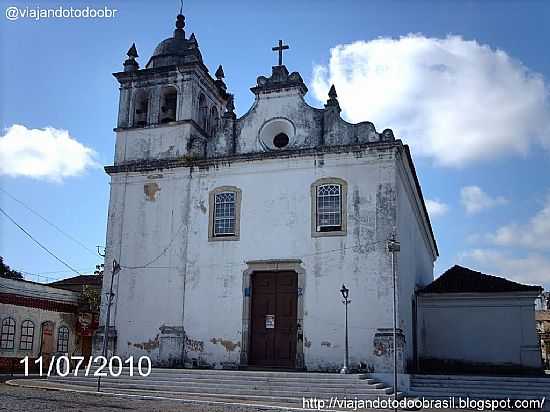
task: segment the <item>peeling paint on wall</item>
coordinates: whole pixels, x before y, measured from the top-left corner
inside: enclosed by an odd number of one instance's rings
[[[209,340],[211,341],[210,342],[214,344],[219,344],[225,348],[227,352],[233,352],[238,346],[240,349],[240,342],[234,342],[230,340],[226,340],[221,338],[213,338]]]
[[[155,201],[156,199],[157,193],[161,190],[159,186],[156,182],[152,182],[154,183],[148,183],[144,185],[144,193],[146,197],[146,200],[151,201]]]
[[[185,339],[185,350],[191,352],[203,352],[204,350],[204,342],[199,340],[195,340],[191,339],[186,336]]]
[[[148,352],[158,348],[160,344],[159,339],[159,334],[157,334],[154,339],[151,339],[145,342],[137,343],[133,343],[133,346],[140,349],[144,350]]]

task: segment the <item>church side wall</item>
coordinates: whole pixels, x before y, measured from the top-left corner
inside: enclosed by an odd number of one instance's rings
[[[398,300],[399,326],[403,331],[405,340],[404,353],[404,367],[408,369],[413,368],[415,323],[414,319],[413,303],[415,296],[415,289],[425,286],[433,280],[433,265],[434,259],[426,238],[426,234],[420,220],[419,207],[416,202],[410,177],[398,158],[397,169],[401,171],[396,175],[397,183],[397,216],[398,238],[401,244],[401,250],[397,253],[398,279]]]
[[[306,368],[312,370],[338,370],[344,358],[344,311],[339,290],[343,282],[350,290],[350,360],[352,364],[376,365],[378,361],[374,353],[374,340],[378,329],[391,327],[391,269],[384,243],[395,224],[395,181],[393,150],[333,154],[321,156],[230,163],[201,169],[178,168],[151,173],[114,176],[109,218],[108,259],[116,258],[123,266],[116,278],[114,316],[117,333],[117,353],[122,356],[148,354],[155,364],[179,364],[184,351],[188,365],[212,367],[234,367],[240,362],[243,345],[243,281],[248,261],[300,259],[305,272],[304,288],[299,299],[303,299],[303,349]],[[346,236],[311,237],[311,184],[319,178],[334,177],[346,180],[348,187],[347,209],[348,225]],[[208,242],[209,191],[221,186],[235,186],[242,191],[240,240]]]
[[[117,175],[112,178],[108,226],[106,268],[103,287],[104,294],[108,293],[111,275],[110,270],[114,258],[120,263],[121,269],[114,279],[113,288],[115,296],[111,314],[111,325],[115,325],[117,336],[116,352],[122,357],[148,355],[155,364],[175,365],[181,363],[181,350],[176,349],[183,339],[183,295],[186,265],[185,251],[190,214],[189,203],[190,179],[169,172],[164,173]],[[175,178],[178,182],[177,190],[170,190],[169,182]],[[102,324],[104,324],[106,303],[102,302]],[[98,345],[96,340],[95,351]]]

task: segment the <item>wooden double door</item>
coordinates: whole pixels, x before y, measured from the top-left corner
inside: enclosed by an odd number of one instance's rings
[[[249,364],[253,366],[276,368],[295,368],[297,333],[297,274],[293,272],[255,272],[252,276],[251,328],[250,333],[251,334]]]

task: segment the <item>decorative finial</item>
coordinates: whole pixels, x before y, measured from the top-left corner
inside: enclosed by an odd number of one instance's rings
[[[222,66],[223,65],[219,65],[215,73],[215,75],[216,79],[220,80],[224,78],[224,72]]]
[[[386,129],[382,132],[383,140],[395,140],[394,134],[392,130],[393,129]]]
[[[137,51],[135,44],[134,42],[129,50],[128,49],[127,55],[130,59],[134,59],[138,57],[139,57]]]
[[[176,26],[176,28],[174,32],[174,38],[178,38],[185,39],[185,32],[183,29],[185,26],[185,18],[181,13],[177,15]]]
[[[179,29],[183,29],[185,26],[185,19],[184,15],[181,14],[181,11],[180,14],[177,15],[176,28]]]
[[[135,71],[139,69],[139,65],[137,61],[135,60],[138,56],[137,50],[134,42],[127,53],[128,59],[125,60],[123,65],[124,67],[124,71],[126,72],[130,72]]]
[[[336,89],[335,88],[334,84],[333,84],[330,89],[328,93],[329,98],[332,99],[336,99],[337,97]]]
[[[193,32],[190,37],[189,40],[195,42],[196,42],[196,38],[194,32]]]
[[[336,90],[334,84],[333,84],[330,89],[328,93],[329,99],[328,98],[326,105],[325,103],[325,108],[333,107],[337,109],[338,112],[342,111],[341,110],[339,103],[337,99],[337,95]]]

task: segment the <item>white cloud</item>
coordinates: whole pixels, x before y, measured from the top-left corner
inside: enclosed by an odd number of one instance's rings
[[[95,153],[92,149],[85,146],[70,136],[68,131],[49,127],[42,129],[29,129],[22,125],[14,124],[6,130],[4,135],[0,137],[0,174],[16,177],[23,176],[40,179],[59,181],[66,177],[78,175],[84,172],[87,168],[99,166],[94,159]]]
[[[538,285],[544,286],[546,289],[550,288],[550,259],[540,254],[532,254],[522,257],[513,257],[498,251],[491,249],[474,249],[461,254],[459,261],[473,269],[481,271],[485,273],[503,277],[520,283]]]
[[[460,196],[462,204],[468,214],[476,214],[483,210],[507,203],[507,201],[503,196],[493,197],[490,196],[477,186],[466,186],[461,189]]]
[[[494,50],[475,41],[468,41],[459,36],[449,36],[443,39],[429,38],[419,35],[409,35],[398,39],[382,38],[366,42],[360,41],[332,48],[328,65],[315,65],[313,76],[313,91],[318,101],[325,102],[330,84],[335,84],[344,116],[354,122],[370,120],[380,129],[392,128],[397,136],[410,143],[415,153],[432,158],[438,164],[449,166],[461,166],[470,162],[512,154],[526,154],[531,146],[539,143],[550,149],[550,110],[549,93],[542,76],[532,72],[520,62],[513,59],[501,50]]]
[[[432,218],[436,218],[444,215],[448,212],[449,208],[447,204],[444,203],[437,200],[434,200],[426,199],[425,203],[430,217]]]
[[[503,226],[497,229],[495,233],[488,235],[488,239],[495,244],[502,246],[518,246],[536,250],[550,250],[550,195],[548,195],[545,204],[541,210],[540,210],[524,224],[511,224]]]

